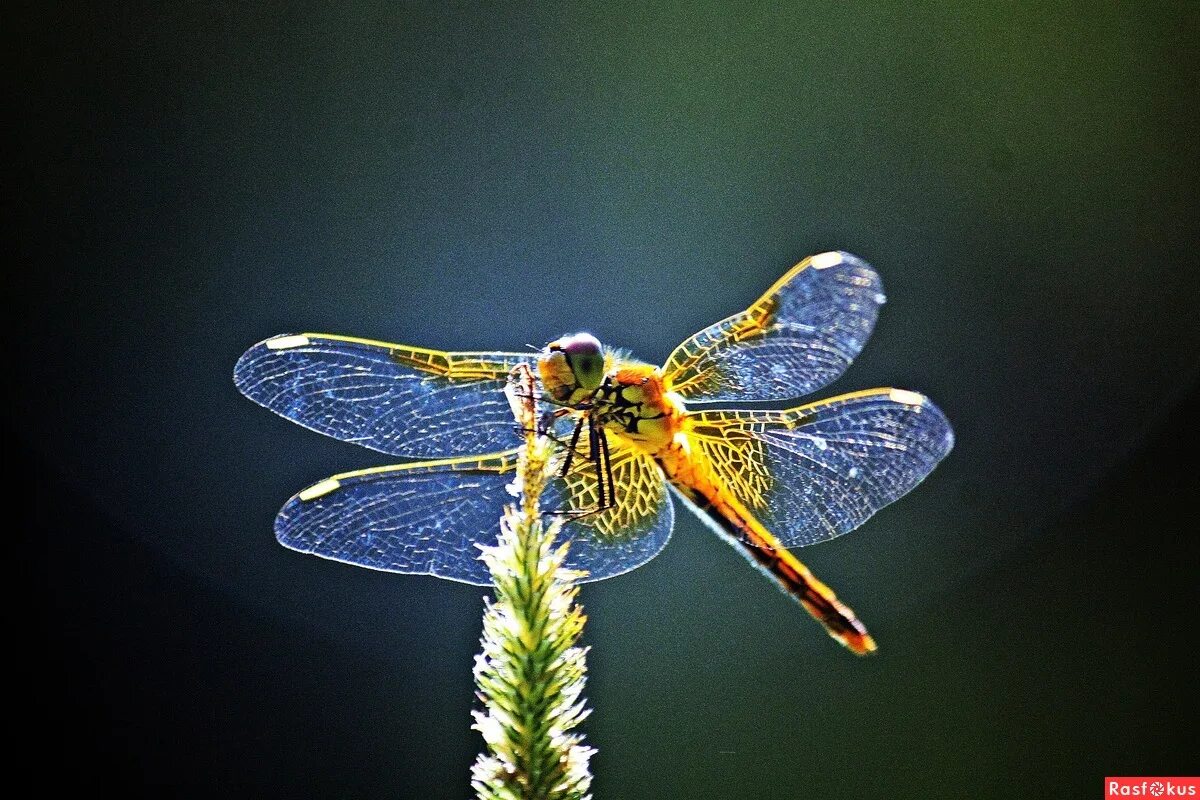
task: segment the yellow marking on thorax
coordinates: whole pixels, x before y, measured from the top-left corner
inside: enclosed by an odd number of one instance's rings
[[[609,377],[608,387],[598,399],[597,412],[606,429],[625,441],[652,455],[656,455],[670,444],[681,427],[685,412],[682,400],[675,393],[666,392],[661,372],[650,365],[635,364],[623,366]]]

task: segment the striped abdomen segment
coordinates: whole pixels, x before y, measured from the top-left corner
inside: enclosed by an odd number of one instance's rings
[[[876,644],[852,610],[838,599],[832,590],[819,580],[736,500],[723,492],[709,480],[697,479],[694,472],[668,458],[659,461],[674,485],[719,532],[824,626],[829,634],[857,654],[862,655],[875,651]]]

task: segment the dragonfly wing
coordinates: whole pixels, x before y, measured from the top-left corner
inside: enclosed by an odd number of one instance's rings
[[[912,490],[952,448],[954,439],[948,420],[932,402],[916,392],[886,388],[857,392],[783,411],[718,411],[689,413],[689,439],[719,478],[758,519],[787,547],[803,546],[833,538],[861,526],[872,514]]]
[[[861,350],[872,331],[884,297],[881,279],[868,263],[846,252],[830,252],[808,257],[795,266],[747,310],[719,322],[693,335],[675,349],[663,369],[670,389],[695,402],[780,400],[810,394],[840,376]]]
[[[448,353],[356,338],[322,334],[276,336],[250,348],[235,366],[235,383],[241,392],[259,404],[299,424],[329,436],[396,456],[424,458],[494,452],[513,445],[513,417],[502,391],[509,372],[515,364],[532,362],[534,354],[500,353]]]
[[[491,579],[477,545],[496,545],[503,506],[515,502],[507,488],[515,478],[516,450],[492,455],[389,466],[342,474],[322,481],[293,496],[279,512],[275,525],[276,536],[285,547],[342,562],[390,572],[430,575],[476,585],[490,585]],[[584,580],[591,582],[626,572],[655,556],[669,537],[673,516],[669,500],[639,514],[628,514],[631,528],[616,536],[600,530],[587,517],[567,522],[561,535],[572,539],[566,566],[590,573]],[[561,480],[548,485],[543,507],[549,512],[571,495]],[[631,465],[622,469],[640,471],[644,467]]]
[[[515,477],[516,451],[486,457],[397,465],[341,474],[312,485],[291,498],[279,512],[274,526],[279,542],[289,548],[346,563],[392,572],[430,575],[479,585],[490,584],[489,572],[480,560],[476,543],[495,544],[503,507],[514,500],[505,488]]]
[[[622,443],[619,438],[605,433],[609,441],[611,465],[616,504],[606,510],[578,517],[567,524],[566,531],[573,539],[566,566],[589,571],[588,581],[597,580],[626,572],[655,557],[668,542],[673,528],[674,510],[662,471],[650,456]],[[576,466],[565,478],[550,485],[547,504],[575,512],[587,512],[598,508],[600,499],[599,473],[595,465],[586,458],[576,458]]]

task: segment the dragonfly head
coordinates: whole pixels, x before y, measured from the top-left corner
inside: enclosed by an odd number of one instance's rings
[[[605,360],[601,343],[593,336],[586,333],[579,333],[566,336],[549,343],[539,356],[539,369],[543,383],[551,396],[560,401],[569,401],[575,392],[582,390],[590,393],[600,386],[605,377]]]

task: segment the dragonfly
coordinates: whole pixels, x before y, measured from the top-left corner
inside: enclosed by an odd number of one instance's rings
[[[316,432],[410,461],[337,474],[307,487],[286,501],[273,524],[277,540],[290,549],[364,567],[489,586],[492,577],[479,557],[481,545],[494,545],[517,465],[520,440],[504,389],[514,368],[529,369],[551,414],[548,426],[564,453],[561,469],[542,497],[561,511],[570,545],[565,565],[592,582],[623,574],[653,559],[668,542],[674,523],[673,495],[802,606],[831,636],[857,655],[873,652],[877,644],[854,613],[789,550],[847,534],[920,483],[953,448],[952,425],[932,401],[916,391],[886,387],[857,391],[780,410],[760,405],[805,397],[842,375],[867,342],[885,299],[881,279],[870,263],[839,250],[811,256],[796,264],[747,309],[708,326],[678,345],[661,367],[641,362],[585,333],[560,337],[536,352],[449,352],[340,335],[312,333],[278,335],[249,348],[236,364],[234,378],[239,391],[255,402]],[[749,408],[691,409],[706,404],[760,404]]]

